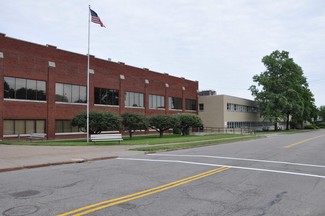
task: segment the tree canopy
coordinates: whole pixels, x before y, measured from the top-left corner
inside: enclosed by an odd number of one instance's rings
[[[89,114],[89,134],[99,134],[103,131],[108,130],[119,130],[121,123],[119,116],[115,114],[109,112],[97,111],[90,111]],[[71,125],[74,126],[78,126],[79,129],[84,132],[87,132],[87,112],[81,112],[72,119]]]
[[[325,121],[325,106],[320,106],[319,111],[319,116],[324,123]]]
[[[189,135],[189,131],[190,127],[202,127],[203,125],[201,118],[199,116],[191,114],[179,114],[181,115],[177,115],[177,117],[179,121],[179,127],[181,131],[183,136],[188,135]]]
[[[132,138],[132,134],[137,130],[144,130],[148,129],[148,120],[144,115],[135,113],[124,113],[121,115],[122,119],[122,123],[124,127],[125,130],[128,131],[130,139]]]
[[[171,115],[156,115],[149,118],[149,123],[151,128],[154,129],[159,133],[160,137],[163,137],[163,132],[174,127],[178,127],[178,120],[175,116]]]
[[[268,120],[276,124],[277,123],[284,120],[287,122],[286,129],[289,129],[289,125],[290,117],[301,123],[302,122],[311,119],[314,115],[316,108],[314,104],[314,96],[310,90],[302,69],[299,65],[295,63],[293,59],[289,57],[289,52],[285,51],[281,52],[277,50],[262,58],[262,62],[267,69],[259,75],[253,76],[253,81],[257,83],[257,86],[253,85],[249,88],[257,103],[263,117]]]

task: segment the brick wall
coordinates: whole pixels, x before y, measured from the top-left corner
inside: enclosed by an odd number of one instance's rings
[[[49,45],[45,46],[6,37],[4,34],[0,34],[0,75],[1,79],[0,90],[0,140],[3,136],[3,119],[42,119],[46,120],[46,132],[49,139],[55,139],[55,120],[66,120],[71,119],[78,113],[86,110],[86,104],[63,104],[55,102],[55,85],[57,82],[62,83],[86,86],[87,82],[86,69],[87,71],[87,56],[65,51],[58,49],[54,46]],[[185,99],[197,99],[198,82],[175,77],[169,75],[130,66],[123,63],[118,63],[95,58],[96,57],[90,56],[90,68],[94,70],[95,74],[90,74],[90,110],[105,110],[120,114],[126,112],[133,112],[142,113],[146,115],[163,114],[174,114],[181,111],[168,110],[168,96],[183,98],[183,108],[182,112],[186,112],[185,107]],[[5,76],[46,81],[47,102],[22,101],[16,100],[15,101],[3,99],[4,91],[3,80]],[[94,87],[113,89],[119,90],[120,94],[119,102],[119,106],[102,106],[94,105]],[[129,108],[124,106],[125,94],[126,91],[137,92],[145,94],[145,108]],[[166,109],[149,109],[148,95],[150,94],[165,96],[165,103]],[[120,79],[122,74],[125,79]]]

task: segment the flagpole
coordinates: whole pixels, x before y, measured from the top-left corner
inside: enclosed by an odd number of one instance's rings
[[[87,143],[89,143],[89,91],[90,93],[89,88],[89,77],[90,61],[90,6],[89,4],[89,8],[88,23],[88,51],[87,58],[88,56],[87,63],[87,130],[86,128],[87,132]]]

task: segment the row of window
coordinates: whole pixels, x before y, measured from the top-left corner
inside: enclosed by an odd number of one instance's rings
[[[256,113],[258,112],[258,108],[257,107],[242,105],[237,104],[227,103],[227,110],[230,111],[241,112],[252,113]]]
[[[35,100],[40,101],[46,101],[46,82],[42,81],[9,77],[4,77],[4,98],[13,99]],[[67,103],[87,103],[87,88],[83,86],[59,83],[56,83],[55,96],[55,101]],[[118,90],[102,88],[94,88],[94,103],[101,105],[119,105],[119,92]],[[125,92],[125,107],[144,107],[144,93],[129,92]],[[149,108],[156,109],[158,108],[165,109],[165,97],[158,95],[149,95]],[[169,97],[169,109],[182,110],[182,98]],[[196,110],[197,103],[196,100],[186,99],[185,102],[185,110]]]
[[[273,124],[269,122],[227,122],[227,128],[254,128],[256,127],[269,126]]]
[[[4,98],[17,99],[27,100],[31,100],[46,101],[46,82],[44,81],[35,80],[18,78],[10,77],[4,77]]]
[[[6,135],[21,134],[40,133],[45,133],[45,120],[4,120],[3,123],[3,134]]]

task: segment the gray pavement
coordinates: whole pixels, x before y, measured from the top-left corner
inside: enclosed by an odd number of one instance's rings
[[[143,154],[143,152],[131,151],[127,150],[130,148],[134,148],[134,146],[26,146],[8,145],[4,145],[0,144],[0,172],[31,168],[46,166],[65,164],[72,163],[79,163],[87,161],[109,159],[118,157],[133,156],[131,155]]]

